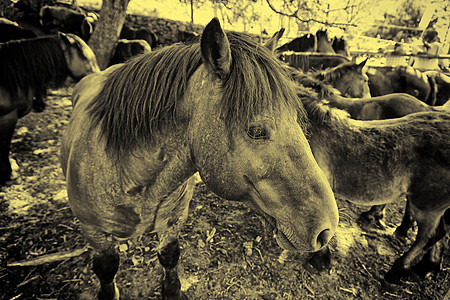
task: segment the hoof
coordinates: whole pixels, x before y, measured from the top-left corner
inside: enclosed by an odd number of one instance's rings
[[[119,291],[115,282],[102,286],[98,294],[98,300],[119,300],[120,296],[120,295]]]
[[[39,113],[44,111],[46,107],[46,104],[41,100],[42,101],[37,100],[33,100],[32,105],[32,107],[33,111]]]
[[[393,292],[394,291],[398,290],[401,286],[399,284],[395,284],[387,281],[386,279],[382,279],[381,282],[381,286],[387,291]]]

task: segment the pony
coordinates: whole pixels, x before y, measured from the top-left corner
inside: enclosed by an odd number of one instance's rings
[[[410,249],[397,259],[384,277],[383,283],[388,287],[399,284],[401,279],[412,271],[422,275],[439,268],[440,241],[450,228],[450,114],[442,112],[426,112],[416,113],[397,119],[369,121],[353,120],[346,115],[342,117],[342,111],[321,103],[324,99],[314,91],[299,95],[307,112],[309,123],[309,142],[315,159],[326,175],[336,197],[358,204],[367,205],[380,205],[407,198],[418,227],[417,237]],[[325,265],[330,258],[329,250],[325,248],[313,255],[311,261]],[[301,81],[304,75],[292,70],[293,76]],[[415,264],[416,259],[421,262]]]
[[[52,33],[56,30],[75,34],[82,38],[82,39],[87,42],[93,32],[97,20],[99,20],[92,16],[96,15],[94,14],[85,15],[87,14],[62,6],[54,6],[46,5],[41,7],[40,12],[39,10],[40,23],[47,33]]]
[[[146,28],[133,28],[125,24],[124,24],[120,33],[119,38],[119,39],[136,40],[145,40],[150,46],[153,50],[158,44],[158,36],[153,32]]]
[[[336,54],[336,53],[332,46],[333,43],[333,39],[328,38],[328,34],[327,29],[323,30],[317,30],[316,34],[317,44],[317,52],[321,53]]]
[[[225,199],[242,201],[257,211],[275,232],[276,240],[282,248],[303,251],[316,251],[325,246],[335,231],[338,220],[337,206],[329,184],[314,159],[302,128],[306,123],[304,111],[297,95],[299,86],[291,80],[288,70],[266,47],[258,44],[247,35],[223,31],[218,19],[214,18],[206,26],[199,41],[191,44],[177,43],[131,59],[124,64],[115,65],[100,73],[87,76],[73,90],[73,111],[61,145],[61,165],[66,178],[69,202],[74,215],[79,219],[85,237],[95,251],[93,269],[100,282],[99,299],[119,299],[119,293],[114,280],[120,261],[114,238],[126,239],[141,235],[146,231],[157,232],[159,237],[158,258],[164,269],[162,284],[162,298],[178,299],[182,296],[176,268],[180,253],[178,232],[186,218],[194,186],[193,175],[198,171],[203,181],[214,193]]]
[[[33,31],[26,29],[14,24],[15,22],[8,23],[6,22],[0,22],[0,43],[9,42],[7,41],[15,40],[32,38],[36,37],[36,35]]]
[[[300,37],[298,37],[287,43],[281,46],[276,49],[277,52],[284,52],[288,51],[301,52],[316,52],[317,50],[317,45],[316,36],[313,34],[309,33],[304,35]]]
[[[335,67],[324,70],[313,71],[309,72],[311,76],[319,80],[329,84],[338,90],[344,97],[361,98],[370,98],[371,96],[368,82],[368,78],[363,69],[367,61],[367,59],[358,64],[351,62],[341,64]]]
[[[348,58],[344,56],[335,54],[313,53],[309,52],[301,53],[296,53],[284,52],[279,55],[281,60],[282,60],[291,66],[300,70],[304,72],[308,72],[310,70],[323,70],[329,68],[335,67],[344,63],[351,62]]]
[[[132,40],[120,39],[117,43],[112,57],[110,61],[110,65],[116,64],[124,62],[134,56],[139,54],[151,52],[151,48],[147,41],[143,40]]]
[[[436,95],[434,104],[433,102],[429,103],[431,105],[437,105],[435,106],[445,105],[450,99],[450,76],[443,73],[444,72],[436,71],[426,71],[424,74],[430,79],[429,82],[433,83],[433,80],[436,85]]]
[[[339,54],[348,57],[350,56],[350,53],[348,47],[347,41],[342,37],[335,37],[332,42],[332,47],[336,54]]]
[[[0,45],[0,102],[0,185],[9,184],[20,179],[20,174],[12,171],[9,156],[11,140],[18,119],[28,114],[31,109],[33,96],[42,98],[45,94],[48,87],[57,87],[62,85],[67,77],[78,80],[88,74],[99,71],[95,55],[86,43],[76,35],[61,33],[57,35],[7,42]]]
[[[394,93],[407,93],[430,105],[434,105],[436,102],[436,84],[431,76],[430,78],[420,71],[409,66],[385,67],[376,67],[370,66],[367,71],[367,75],[369,78],[369,83],[370,91],[372,96],[379,96]]]
[[[302,76],[296,75],[297,80],[304,86],[311,88],[320,95],[323,104],[346,111],[352,119],[359,120],[380,120],[398,118],[405,116],[412,113],[431,111],[450,111],[450,102],[443,106],[430,106],[424,103],[413,96],[403,93],[395,93],[382,96],[367,98],[345,98],[327,83],[307,74]],[[383,220],[386,204],[372,206],[370,210],[362,213],[358,220],[366,226],[376,226],[381,228],[385,227]],[[398,238],[402,240],[406,238],[408,230],[412,226],[414,221],[411,215],[408,202],[401,225],[397,227],[394,235]]]
[[[199,34],[193,31],[181,30],[179,30],[178,33],[178,41],[181,42],[190,42],[198,38],[199,36]]]

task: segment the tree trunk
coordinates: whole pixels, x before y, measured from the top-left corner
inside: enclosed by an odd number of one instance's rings
[[[89,40],[89,45],[93,50],[96,55],[99,66],[102,70],[108,67],[110,59],[114,50],[121,30],[125,20],[127,7],[130,0],[103,0],[99,20],[93,33]]]
[[[190,0],[191,17],[191,23],[193,26],[194,22],[194,0]]]

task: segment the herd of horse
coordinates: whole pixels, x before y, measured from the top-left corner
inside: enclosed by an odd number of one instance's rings
[[[274,232],[277,243],[285,250],[312,252],[311,264],[319,269],[327,266],[331,256],[327,245],[339,224],[336,198],[374,207],[360,217],[380,223],[386,204],[407,199],[405,218],[395,234],[403,237],[416,221],[418,232],[412,247],[395,261],[382,280],[386,287],[398,286],[408,274],[425,275],[439,270],[443,252],[443,241],[450,228],[450,118],[446,80],[438,74],[424,74],[435,79],[433,102],[426,96],[420,100],[412,94],[422,95],[418,85],[375,97],[364,61],[358,64],[348,61],[324,70],[305,72],[281,56],[277,44],[284,31],[279,31],[262,46],[245,34],[224,31],[215,17],[205,28],[200,38],[150,51],[100,71],[93,52],[82,38],[70,33],[0,43],[0,184],[12,184],[21,177],[10,165],[10,144],[17,121],[32,109],[34,100],[43,98],[47,89],[59,87],[68,76],[78,81],[72,95],[73,110],[61,144],[60,161],[66,179],[69,202],[74,215],[79,219],[84,236],[94,250],[93,270],[100,282],[99,299],[119,299],[115,278],[120,262],[115,238],[127,239],[141,235],[147,230],[157,232],[159,238],[158,259],[163,267],[162,294],[164,299],[181,299],[181,287],[177,272],[180,249],[178,234],[186,219],[198,172],[205,185],[221,198],[240,201],[256,211]],[[317,43],[323,38],[319,33],[315,38]],[[405,75],[405,85],[411,84]]]

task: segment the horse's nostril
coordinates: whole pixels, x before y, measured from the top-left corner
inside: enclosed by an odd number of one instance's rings
[[[331,230],[329,229],[325,229],[318,234],[317,239],[317,243],[319,246],[321,248],[327,244],[331,238]]]

